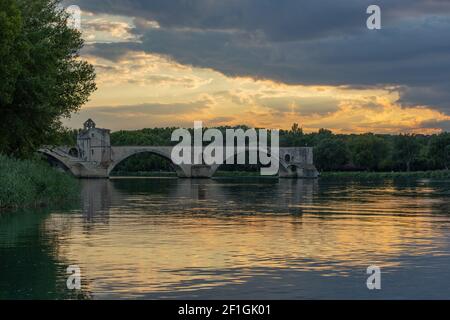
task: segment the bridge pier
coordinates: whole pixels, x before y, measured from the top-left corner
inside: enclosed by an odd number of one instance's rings
[[[316,166],[306,165],[292,165],[287,168],[288,169],[280,168],[279,175],[280,178],[303,179],[315,179],[319,177],[319,173],[315,167]]]
[[[213,174],[212,167],[208,165],[191,165],[189,169],[190,173],[190,174],[188,178],[192,178],[196,179],[201,178],[211,178]]]

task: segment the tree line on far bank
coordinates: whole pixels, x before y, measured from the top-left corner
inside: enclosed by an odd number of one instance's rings
[[[322,129],[318,133],[306,134],[299,133],[297,138],[301,145],[313,146],[316,166],[322,171],[423,171],[448,169],[450,165],[450,133],[444,133],[432,135],[412,134],[389,135],[385,134],[353,134],[349,135],[335,134],[328,130]],[[287,132],[285,143],[290,144],[290,139],[297,134]]]
[[[294,124],[290,130],[280,130],[280,147],[314,147],[314,159],[316,167],[321,171],[371,171],[375,172],[444,170],[450,168],[450,133],[446,132],[432,135],[414,134],[404,134],[396,135],[367,133],[363,134],[334,134],[331,130],[321,129],[317,132],[309,133],[304,133],[302,129],[298,124]],[[117,146],[126,145],[151,145],[160,146],[177,144],[171,141],[171,134],[176,128],[153,128],[131,131],[121,131],[113,132],[111,136],[112,144]],[[119,166],[118,170],[125,172],[164,170],[168,170],[171,164],[158,157],[147,154],[141,154],[130,158]],[[67,131],[62,140],[72,145],[75,141],[77,130]],[[238,171],[257,170],[256,166],[227,166],[227,170]],[[218,127],[223,132],[232,127]],[[232,128],[249,129],[245,125]]]

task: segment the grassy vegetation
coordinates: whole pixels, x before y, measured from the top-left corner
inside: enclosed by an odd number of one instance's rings
[[[363,179],[367,180],[380,179],[412,178],[413,179],[450,179],[450,170],[437,170],[433,171],[426,171],[404,172],[340,172],[321,172],[321,178],[340,179],[344,178],[353,179]]]
[[[60,203],[74,199],[79,196],[79,184],[76,179],[65,173],[57,171],[41,160],[17,160],[0,154],[0,211],[22,207],[47,206],[56,203]]]

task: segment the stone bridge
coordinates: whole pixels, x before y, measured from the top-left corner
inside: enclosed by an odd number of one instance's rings
[[[179,178],[210,178],[214,175],[221,165],[189,165],[187,164],[177,165],[172,162],[171,157],[172,151],[174,147],[154,146],[111,146],[110,141],[110,130],[95,128],[95,124],[92,120],[88,120],[84,126],[84,130],[77,136],[77,147],[45,147],[40,149],[39,152],[47,156],[49,161],[70,172],[75,176],[81,178],[109,178],[111,173],[118,164],[127,159],[137,154],[148,153],[154,154],[166,159],[172,163]],[[279,155],[279,176],[289,178],[318,178],[318,173],[313,163],[313,152],[312,148],[304,148],[296,147],[294,148],[280,148]]]

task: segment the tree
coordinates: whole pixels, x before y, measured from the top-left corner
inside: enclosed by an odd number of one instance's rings
[[[348,163],[349,159],[349,153],[346,144],[342,141],[338,139],[334,138],[327,138],[320,141],[318,145],[314,148],[314,160],[317,167],[321,170],[335,170],[340,168]]]
[[[303,130],[299,125],[298,123],[294,123],[292,126],[291,130],[292,134],[297,135],[301,135],[303,134]]]
[[[362,168],[365,168],[371,170],[378,170],[381,166],[382,162],[387,158],[388,152],[388,147],[385,141],[381,138],[372,134],[365,134],[363,135],[355,136],[350,143],[350,148],[352,155],[352,160],[354,164]]]
[[[0,15],[0,24],[8,26],[1,33],[7,35],[6,40],[2,39],[1,58],[2,62],[2,85],[0,91],[0,107],[2,118],[0,129],[0,152],[21,157],[28,155],[44,144],[51,144],[62,127],[61,120],[80,108],[96,88],[94,68],[86,62],[81,60],[78,53],[83,45],[81,33],[67,26],[68,14],[59,5],[60,0],[2,0]],[[5,17],[13,13],[11,18]]]
[[[430,140],[429,145],[429,157],[433,162],[437,168],[442,168],[449,169],[450,165],[450,133],[442,133],[438,135],[434,135]]]
[[[416,140],[414,135],[400,135],[395,138],[394,151],[395,158],[400,162],[405,165],[408,172],[411,170],[411,163],[416,160],[419,155],[420,149],[420,145]]]
[[[450,144],[449,144],[445,147],[444,152],[444,159],[445,169],[446,167],[447,171],[450,166]]]
[[[333,136],[333,132],[330,130],[324,128],[320,128],[322,129],[319,129],[318,134],[320,136],[326,136],[328,137]]]
[[[6,104],[11,102],[13,95],[15,84],[19,68],[19,63],[17,54],[16,54],[19,49],[16,41],[20,34],[20,30],[22,29],[22,19],[16,1],[12,0],[2,0],[0,3],[0,81],[0,105]]]

